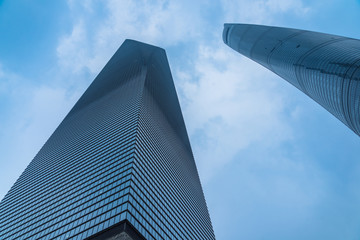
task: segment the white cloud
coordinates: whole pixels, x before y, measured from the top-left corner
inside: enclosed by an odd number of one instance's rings
[[[73,27],[71,34],[67,36],[62,37],[59,45],[56,50],[57,50],[57,54],[59,61],[60,66],[66,69],[70,69],[76,73],[80,72],[84,67],[87,67],[88,63],[90,57],[86,49],[87,39],[87,33],[83,22],[79,20]]]
[[[0,199],[19,176],[52,133],[78,98],[80,94],[79,92],[69,92],[65,89],[61,88],[54,88],[47,86],[31,87],[13,83],[7,85],[8,94],[3,96],[11,107],[6,113],[1,125],[5,124],[6,128],[1,128],[0,141],[0,151],[2,155],[0,159],[1,164],[0,175],[6,177],[2,182],[0,190]]]
[[[161,0],[149,2],[144,0],[140,1],[127,1],[119,3],[118,1],[110,0],[106,3],[110,14],[106,22],[108,27],[104,29],[107,34],[117,32],[122,35],[139,38],[151,43],[160,43],[167,45],[174,45],[180,42],[188,41],[192,38],[197,36],[199,31],[198,27],[201,22],[198,10],[198,6],[199,4],[188,1],[165,1]],[[100,31],[101,35],[104,32]]]
[[[3,65],[0,62],[0,97],[6,97],[7,94],[12,94],[15,87],[19,82],[23,80],[22,77],[15,74],[4,69]],[[0,108],[2,103],[3,104],[5,103],[1,102],[0,102]]]
[[[264,4],[266,7],[267,8],[274,13],[279,12],[283,13],[286,12],[293,12],[300,15],[307,14],[310,9],[310,8],[304,6],[301,0],[269,0],[268,1],[264,1]]]
[[[80,3],[80,6],[84,8],[87,12],[93,12],[94,10],[94,1],[92,0],[84,0],[80,1],[76,0],[67,0],[67,3],[71,10],[75,11],[77,10],[76,8]]]
[[[198,58],[195,62],[194,73],[180,71],[176,76],[180,81],[180,92],[184,114],[198,164],[203,180],[208,180],[226,164],[235,159],[236,154],[253,144],[260,144],[264,146],[274,146],[292,138],[291,128],[287,120],[291,117],[284,114],[285,100],[286,96],[278,88],[272,76],[268,71],[244,58],[219,44],[212,46],[200,46]]]
[[[69,1],[70,8],[79,11],[79,7],[86,13],[75,16],[75,23],[71,33],[61,38],[57,50],[59,61],[61,65],[74,72],[78,72],[83,69],[86,69],[93,73],[99,72],[106,62],[126,38],[131,38],[152,44],[159,45],[160,42],[162,47],[175,45],[181,42],[188,42],[199,36],[202,28],[202,19],[200,13],[200,4],[189,1],[167,1],[159,0],[150,2],[145,0],[137,1],[126,0],[122,1],[106,0],[108,1],[87,1],[78,5],[79,2]],[[106,14],[100,18],[94,8],[101,8]]]
[[[290,14],[288,13],[296,14],[300,16],[307,15],[311,8],[305,6],[301,0],[244,0],[235,2],[230,0],[222,0],[223,7],[226,22],[229,22],[265,24],[269,25],[276,19],[276,15],[283,14]]]

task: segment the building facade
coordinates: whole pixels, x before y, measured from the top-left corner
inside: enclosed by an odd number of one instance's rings
[[[38,153],[0,203],[0,240],[17,239],[125,239],[215,239],[213,230],[174,85],[164,49],[131,40],[126,40],[89,87]]]
[[[286,28],[244,24],[224,24],[223,40],[228,46],[272,71],[296,87],[317,102],[346,125],[360,137],[360,40],[328,34],[302,30]]]

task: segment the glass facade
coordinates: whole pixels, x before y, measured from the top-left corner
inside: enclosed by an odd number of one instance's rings
[[[264,66],[286,80],[306,94],[321,105],[346,125],[360,137],[360,40],[333,35],[309,31],[295,29],[244,24],[224,24],[223,39],[226,44],[238,52]]]
[[[165,51],[160,48],[131,40],[126,40],[89,87],[35,157],[0,203],[0,239],[93,239],[100,233],[105,232],[122,223],[126,223],[135,229],[141,239],[215,239],[207,208],[172,78]],[[131,239],[127,234],[123,233],[124,239]]]

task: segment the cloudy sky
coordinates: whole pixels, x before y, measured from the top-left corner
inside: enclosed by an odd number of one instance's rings
[[[183,0],[179,1],[153,0],[104,0],[60,1],[0,0],[0,200],[4,196],[44,143],[116,50],[127,37],[162,47],[166,49],[205,194],[215,233],[218,240],[233,239],[360,239],[360,139],[339,121],[298,90],[272,73],[242,56],[223,44],[221,37],[224,22],[263,24],[288,27],[324,32],[360,39],[360,0]]]

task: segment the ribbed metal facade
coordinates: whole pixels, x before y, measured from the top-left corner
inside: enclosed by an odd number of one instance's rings
[[[322,106],[340,120],[358,135],[360,135],[360,40],[333,35],[309,31],[295,29],[245,24],[225,24],[223,34],[223,39],[226,44],[238,52],[262,65],[277,74],[302,91]]]
[[[175,89],[164,49],[130,40],[126,40],[100,73],[35,157],[0,203],[0,239],[85,239],[111,228],[122,222],[129,222],[141,236],[147,239],[215,239],[211,223]]]

